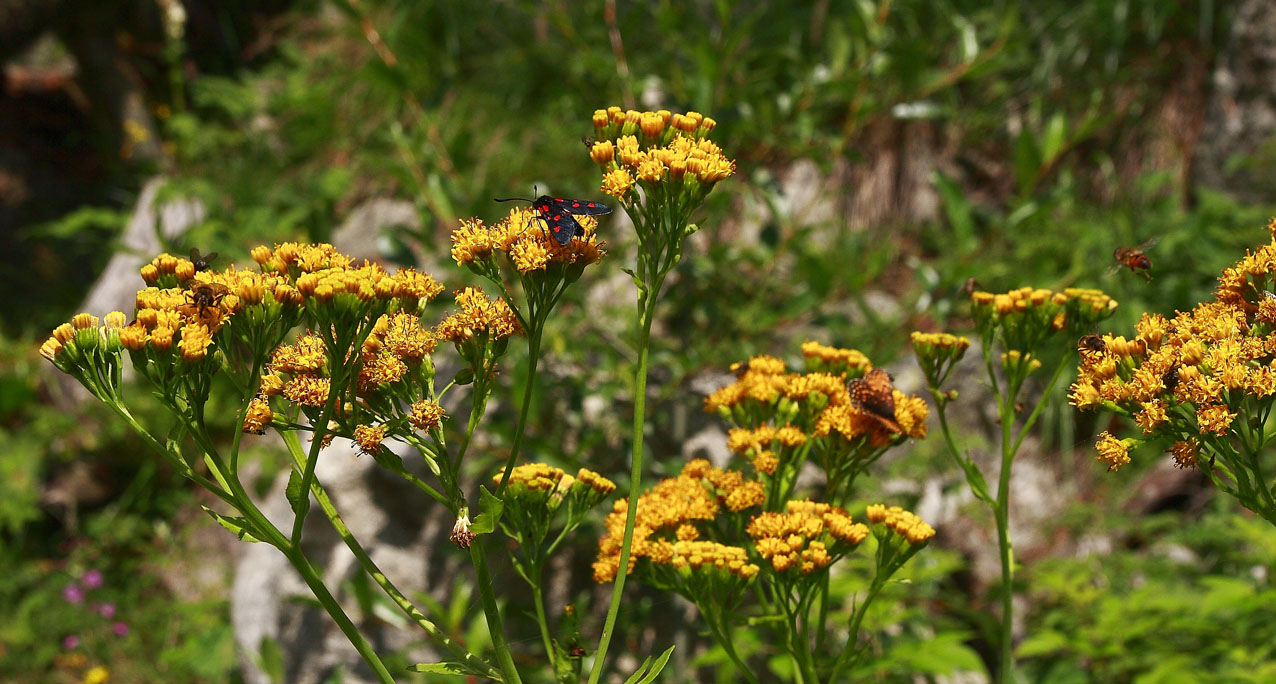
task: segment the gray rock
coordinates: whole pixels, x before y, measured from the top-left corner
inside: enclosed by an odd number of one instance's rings
[[[351,531],[387,577],[406,595],[423,592],[446,601],[451,578],[469,571],[447,539],[453,520],[442,508],[367,457],[360,457],[350,441],[337,440],[321,454],[316,472]],[[231,600],[232,622],[246,680],[250,684],[269,684],[269,679],[257,664],[263,640],[275,640],[285,657],[285,681],[291,684],[320,684],[341,669],[346,683],[359,684],[376,681],[355,650],[328,615],[309,601],[313,594],[283,555],[269,544],[251,544],[237,564]],[[346,583],[363,572],[356,560],[332,528],[314,501],[303,534],[303,551],[354,622],[380,655],[405,650],[415,662],[430,662],[439,655],[417,644],[425,637],[416,626],[400,618],[395,609],[362,614]],[[288,477],[286,470],[278,476],[258,506],[281,530],[291,529],[293,515],[284,495]],[[413,453],[403,453],[409,468],[420,467]]]
[[[166,240],[172,240],[203,220],[205,216],[205,208],[199,201],[186,199],[172,201],[162,205],[156,205],[156,196],[166,181],[162,176],[147,180],[139,194],[134,211],[120,240],[122,248],[116,251],[82,303],[81,310],[101,315],[116,310],[132,312],[137,291],[142,285],[138,270],[163,250],[160,235]]]
[[[1242,0],[1236,6],[1226,47],[1218,58],[1213,77],[1213,90],[1196,160],[1194,175],[1199,182],[1228,192],[1240,199],[1257,202],[1266,201],[1276,189],[1272,172],[1276,167],[1276,97],[1271,86],[1276,77],[1276,6],[1266,0]]]

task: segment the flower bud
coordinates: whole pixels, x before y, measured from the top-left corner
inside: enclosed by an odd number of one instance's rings
[[[609,140],[604,140],[596,143],[591,147],[590,154],[592,160],[596,163],[603,166],[610,164],[615,159],[615,145]]]

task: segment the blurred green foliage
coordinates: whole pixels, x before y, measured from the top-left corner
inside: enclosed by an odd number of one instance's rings
[[[250,246],[289,239],[328,240],[343,218],[365,199],[388,196],[412,201],[424,228],[387,236],[433,264],[447,265],[448,234],[461,216],[497,217],[489,198],[544,189],[584,196],[595,192],[596,174],[579,143],[593,109],[613,104],[697,109],[718,119],[717,138],[742,169],[703,211],[703,230],[663,303],[653,364],[655,470],[678,470],[681,442],[705,423],[691,380],[757,353],[792,354],[802,336],[860,349],[884,364],[904,349],[909,329],[964,325],[957,288],[972,275],[987,288],[1099,286],[1122,302],[1111,328],[1126,331],[1142,311],[1186,309],[1211,291],[1217,271],[1261,239],[1273,206],[1241,206],[1221,193],[1185,184],[1186,155],[1158,166],[1129,164],[1127,154],[1166,134],[1149,125],[1182,75],[1210,64],[1226,34],[1230,5],[1209,0],[1054,0],[1033,2],[819,0],[815,2],[485,3],[310,0],[275,22],[266,55],[238,74],[185,76],[186,104],[159,122],[168,153],[164,196],[201,199],[209,217],[172,250],[195,245],[242,263]],[[89,207],[19,233],[32,260],[4,263],[5,276],[36,271],[55,286],[0,303],[0,540],[6,574],[0,582],[0,677],[15,681],[78,681],[54,664],[71,632],[117,673],[112,681],[227,682],[238,676],[224,601],[180,602],[157,583],[156,555],[166,553],[160,522],[193,505],[190,491],[156,466],[132,460],[141,450],[117,424],[51,383],[33,346],[44,332],[71,314],[126,221],[130,194],[116,206]],[[1031,682],[1265,681],[1271,678],[1272,531],[1223,507],[1197,519],[1176,512],[1138,521],[1119,516],[1122,490],[1140,470],[1105,480],[1072,514],[1076,536],[1090,528],[1119,541],[1106,557],[1052,558],[1028,565],[1029,636],[1018,652]],[[595,274],[590,286],[573,289],[551,329],[526,450],[528,458],[620,476],[633,350],[616,314],[632,305],[628,281]],[[958,553],[929,553],[910,566],[910,604],[886,602],[870,616],[873,657],[857,675],[865,681],[910,681],[984,667],[990,636]],[[856,190],[844,170],[884,153],[907,154],[913,136],[948,151],[929,179],[938,207],[936,220],[863,226],[843,200]],[[110,578],[101,595],[132,621],[129,636],[115,640],[61,592],[91,564]],[[815,194],[835,201],[831,218],[808,221],[781,178],[798,160],[811,160],[827,177]],[[46,499],[78,464],[86,465],[103,497],[77,503],[77,523]],[[431,615],[478,647],[485,635],[468,594],[458,590]],[[1043,433],[1062,451],[1093,432],[1058,397],[1043,419]],[[1112,249],[1155,237],[1153,282],[1109,271]],[[663,619],[669,598],[637,590],[621,643],[639,643],[644,625]],[[696,656],[678,649],[686,681],[730,680],[724,654],[711,648]],[[946,462],[925,443],[891,472],[918,481]],[[630,260],[628,238],[615,221],[605,224],[615,263]],[[743,650],[762,649],[745,626],[737,640]],[[589,588],[573,584],[571,596],[588,610]],[[450,288],[463,283],[455,271],[437,271]],[[506,380],[522,393],[516,357]],[[575,545],[586,559],[593,539],[585,532]],[[860,587],[840,586],[845,602]]]

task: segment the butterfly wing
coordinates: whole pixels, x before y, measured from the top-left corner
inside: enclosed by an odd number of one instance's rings
[[[612,212],[612,208],[607,205],[599,203],[576,199],[552,198],[545,197],[553,208],[569,214],[585,216],[596,216],[608,214]]]
[[[863,377],[851,381],[848,386],[853,404],[864,413],[875,420],[894,433],[902,433],[903,429],[895,420],[895,404],[890,377],[886,372],[880,369],[873,369]]]
[[[552,211],[542,215],[554,240],[561,246],[568,244],[574,237],[584,234],[584,230],[571,214],[566,212]]]

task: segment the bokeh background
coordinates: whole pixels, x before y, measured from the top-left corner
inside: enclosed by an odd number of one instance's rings
[[[202,495],[156,461],[122,425],[56,374],[35,351],[50,329],[79,310],[129,309],[138,266],[162,250],[185,255],[193,246],[243,264],[252,245],[289,240],[330,241],[355,256],[426,267],[452,289],[469,282],[448,260],[449,234],[461,217],[499,218],[492,196],[529,195],[533,187],[573,196],[599,196],[598,175],[580,143],[598,107],[696,109],[719,121],[714,137],[738,163],[738,175],[717,187],[659,312],[650,397],[652,471],[673,474],[689,456],[726,457],[723,426],[699,407],[733,362],[761,352],[792,358],[804,338],[862,350],[912,392],[920,387],[906,344],[910,330],[964,329],[961,284],[973,276],[986,288],[1099,286],[1122,303],[1110,327],[1125,332],[1142,311],[1173,312],[1208,296],[1218,270],[1263,240],[1276,204],[1276,8],[1264,0],[1034,0],[818,0],[814,2],[459,2],[176,0],[0,0],[0,672],[0,681],[78,683],[109,670],[112,682],[361,682],[348,652],[259,550],[237,542],[198,509]],[[1060,387],[1016,467],[1014,523],[1019,576],[1019,659],[1033,682],[1273,682],[1276,534],[1150,449],[1119,473],[1106,474],[1088,449],[1102,425],[1071,410]],[[997,574],[992,526],[937,443],[923,441],[895,452],[865,486],[865,497],[912,506],[941,531],[936,545],[915,562],[899,609],[871,616],[875,682],[982,682],[996,624],[988,621]],[[623,220],[602,224],[613,256],[585,276],[550,327],[527,454],[567,468],[588,465],[627,486],[626,430],[632,399],[631,281],[619,270],[634,254]],[[482,618],[460,559],[438,543],[440,522],[348,454],[329,476],[362,503],[364,530],[401,562],[393,567],[451,629],[482,647]],[[634,586],[619,646],[622,669],[673,639],[680,645],[668,681],[730,681],[732,675],[682,602]],[[422,645],[330,551],[330,576],[395,663],[413,663]],[[597,525],[578,534],[551,601],[581,605],[586,636],[596,634],[603,593],[588,578]],[[474,478],[503,458],[512,403],[496,401]],[[263,499],[283,500],[275,443],[255,441],[256,486]],[[1110,270],[1112,249],[1151,240],[1152,281]],[[977,447],[992,425],[980,386],[968,380],[961,428]],[[535,628],[514,600],[512,626],[536,649]],[[161,431],[165,420],[138,389],[139,414]],[[507,376],[511,397],[521,392],[516,353]]]

